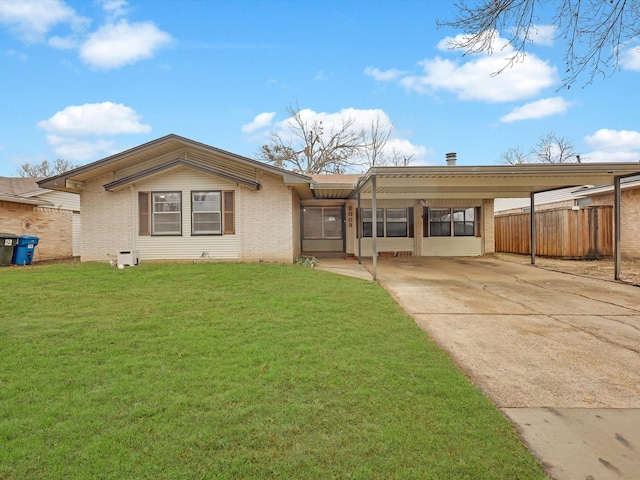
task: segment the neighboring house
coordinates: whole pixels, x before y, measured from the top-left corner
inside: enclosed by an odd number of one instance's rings
[[[138,251],[141,259],[191,260],[201,258],[228,260],[291,262],[300,255],[334,254],[372,256],[386,255],[480,255],[494,251],[493,211],[495,197],[527,197],[531,192],[575,185],[612,183],[614,176],[640,173],[640,165],[614,164],[469,167],[465,166],[427,167],[376,167],[361,175],[303,175],[285,170],[172,134],[40,182],[40,187],[81,194],[82,236],[81,260],[86,261],[107,261],[123,251]]]
[[[0,232],[21,235],[31,235],[39,237],[39,243],[34,252],[34,261],[66,258],[80,255],[80,199],[78,193],[56,191],[39,187],[37,178],[21,178],[0,177]]]

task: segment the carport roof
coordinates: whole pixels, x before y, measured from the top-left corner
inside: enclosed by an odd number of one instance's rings
[[[363,198],[371,198],[374,190],[373,180],[375,177],[375,194],[378,199],[421,198],[493,198],[526,197],[533,193],[571,186],[594,185],[611,185],[616,177],[625,177],[640,174],[640,163],[583,163],[579,164],[555,164],[480,166],[462,166],[380,167],[372,168],[360,179],[349,197],[354,198],[359,194]]]

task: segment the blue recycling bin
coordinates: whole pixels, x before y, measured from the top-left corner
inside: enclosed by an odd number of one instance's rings
[[[18,265],[31,265],[33,260],[34,251],[39,241],[39,237],[27,235],[23,235],[18,238],[18,241],[13,250],[13,254],[12,263]]]

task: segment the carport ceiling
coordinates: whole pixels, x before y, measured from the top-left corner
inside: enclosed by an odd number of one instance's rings
[[[409,167],[378,167],[370,169],[360,180],[351,194],[351,198],[355,198],[359,193],[364,200],[372,197],[374,177],[376,195],[377,199],[397,199],[416,198],[420,199],[449,198],[492,198],[527,197],[532,193],[566,187],[588,185],[613,185],[615,177],[625,177],[640,173],[640,163],[585,163],[581,164],[556,164],[485,166]]]

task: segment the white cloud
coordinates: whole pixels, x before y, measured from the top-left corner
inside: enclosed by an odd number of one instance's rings
[[[372,77],[378,81],[389,81],[396,80],[406,73],[400,70],[396,69],[391,69],[384,71],[374,67],[367,67],[364,71],[365,74]]]
[[[381,127],[392,127],[392,122],[388,115],[381,109],[364,109],[346,108],[334,113],[320,112],[309,109],[303,109],[298,112],[304,122],[310,125],[316,122],[322,122],[323,130],[327,135],[332,129],[337,130],[341,128],[344,122],[353,121],[352,129],[357,130],[363,129],[369,130],[373,122],[378,121]],[[402,138],[396,130],[387,143],[384,153],[391,155],[394,150],[399,156],[413,156],[415,164],[424,163],[428,150],[423,146],[412,144],[408,139]],[[282,121],[271,123],[274,115],[270,113],[259,114],[252,123],[245,125],[252,127],[257,124],[256,120],[263,115],[266,121],[268,115],[268,121],[261,126],[246,131],[244,126],[242,131],[260,134],[259,130],[264,130],[268,128],[279,135],[285,142],[289,140],[294,141],[298,140],[289,128],[293,123],[292,117]]]
[[[79,137],[93,135],[113,135],[147,133],[151,131],[151,126],[139,123],[140,117],[132,108],[123,105],[110,102],[104,102],[74,106],[70,106],[56,113],[52,117],[37,124],[38,128],[66,137]]]
[[[531,119],[539,119],[558,114],[565,113],[572,104],[561,97],[554,97],[552,98],[547,98],[525,104],[520,107],[516,108],[499,119],[503,122],[508,123],[516,121]]]
[[[265,112],[257,115],[252,122],[246,124],[241,127],[242,132],[251,133],[257,130],[265,128],[271,126],[272,120],[276,114],[275,112]]]
[[[101,0],[100,2],[104,11],[108,14],[110,21],[123,16],[128,13],[128,2],[125,0]]]
[[[619,62],[622,67],[627,70],[640,71],[640,45],[636,45],[628,48],[621,52]]]
[[[47,140],[51,148],[58,158],[62,158],[72,162],[82,162],[110,155],[118,151],[114,141],[102,139],[88,140],[83,140],[76,138],[67,138],[51,134],[47,136]]]
[[[48,119],[37,123],[38,127],[48,132],[46,138],[51,148],[58,157],[75,162],[81,162],[109,155],[118,151],[115,141],[104,137],[126,134],[142,134],[151,132],[151,126],[140,123],[140,116],[131,108],[124,105],[110,102],[104,102],[74,106],[70,106],[58,112]]]
[[[585,142],[590,146],[599,149],[611,151],[630,150],[640,149],[640,132],[636,131],[604,129],[600,129],[594,134],[585,137]]]
[[[640,132],[636,131],[624,130],[600,129],[592,135],[589,135],[584,138],[585,143],[595,150],[586,154],[587,161],[594,162],[636,162],[640,161]]]
[[[47,43],[50,47],[61,49],[72,49],[77,47],[78,41],[76,36],[72,35],[66,37],[54,36],[50,38]]]
[[[456,95],[459,99],[469,101],[502,102],[522,100],[537,95],[544,89],[554,84],[557,80],[556,68],[533,54],[518,58],[512,65],[508,66],[509,59],[517,54],[507,42],[496,35],[494,39],[492,55],[474,54],[465,57],[466,61],[446,59],[438,56],[417,63],[423,68],[421,73],[412,75],[402,74],[384,74],[388,72],[398,72],[393,69],[383,73],[371,66],[364,72],[381,81],[398,80],[399,84],[408,90],[421,94],[442,91],[447,91]],[[438,48],[450,50],[450,44],[465,37],[459,36],[455,38],[445,38],[438,44]]]
[[[106,24],[89,36],[87,41],[80,47],[80,56],[85,62],[92,66],[105,69],[116,68],[135,63],[140,60],[152,57],[157,50],[173,42],[173,37],[169,34],[160,30],[152,22],[130,23],[124,19],[115,24]]]
[[[47,33],[56,25],[63,23],[70,24],[74,30],[82,30],[89,24],[89,20],[78,15],[74,10],[61,0],[37,0],[33,1],[0,1],[0,23],[8,26],[15,34],[28,43],[43,42]]]
[[[529,39],[532,43],[544,46],[552,46],[554,42],[556,35],[557,31],[555,26],[551,25],[534,25],[529,32]]]

